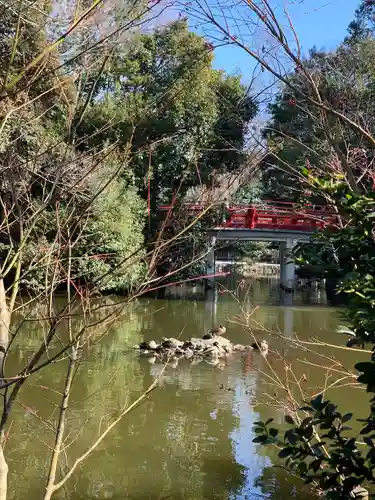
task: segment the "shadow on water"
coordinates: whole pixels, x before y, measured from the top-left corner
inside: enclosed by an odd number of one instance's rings
[[[283,413],[272,407],[259,404],[270,390],[262,375],[268,370],[264,358],[257,353],[232,357],[215,368],[204,362],[193,365],[185,359],[168,366],[161,377],[159,389],[143,404],[125,418],[98,449],[83,465],[56,498],[68,498],[73,500],[110,499],[195,500],[272,498],[283,500],[291,497],[308,499],[310,494],[299,481],[277,467],[277,450],[261,449],[252,442],[254,421],[274,417],[279,424],[283,425]],[[309,298],[296,294],[294,304],[285,305],[290,296],[281,300],[276,281],[253,281],[240,288],[237,283],[224,282],[205,296],[198,287],[168,289],[164,297],[157,300],[147,297],[129,305],[121,319],[99,343],[94,342],[84,358],[76,375],[67,426],[66,453],[64,459],[69,464],[90,446],[101,428],[117,410],[137,398],[161,373],[163,365],[152,359],[140,358],[130,347],[142,341],[173,336],[185,339],[198,335],[220,323],[227,324],[227,336],[235,343],[250,344],[249,328],[242,315],[250,314],[253,334],[259,339],[276,330],[291,338],[296,335],[305,340],[313,335],[334,343],[342,341],[335,333],[338,322],[336,310],[324,306],[324,299],[319,290],[310,292]],[[58,363],[51,366],[48,372],[40,372],[27,389],[23,391],[6,450],[10,468],[10,484],[9,499],[42,499],[49,448],[53,442],[53,434],[46,423],[53,422],[59,399],[54,391],[62,391],[66,365]],[[41,333],[27,325],[27,336],[8,366],[17,368],[29,355],[33,340]],[[295,369],[306,376],[306,391],[313,393],[322,381],[312,366],[302,365]],[[366,408],[365,400],[356,392],[348,402],[347,391],[335,392],[336,403],[345,407],[355,399],[358,408]],[[301,355],[273,338],[271,346],[295,360]],[[270,354],[269,361],[275,371],[283,368]],[[344,351],[342,363],[351,364],[350,353]],[[103,334],[98,327],[97,338]]]

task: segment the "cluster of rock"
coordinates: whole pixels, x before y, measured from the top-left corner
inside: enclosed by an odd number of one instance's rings
[[[182,341],[174,338],[165,338],[159,343],[153,340],[143,342],[136,347],[142,355],[153,356],[164,358],[170,358],[175,357],[179,358],[192,359],[196,357],[207,358],[211,360],[217,360],[221,358],[225,358],[236,352],[246,352],[257,348],[265,354],[269,351],[267,342],[263,340],[258,344],[254,344],[245,346],[240,344],[233,345],[226,337],[208,334],[201,338],[192,338],[186,341]]]

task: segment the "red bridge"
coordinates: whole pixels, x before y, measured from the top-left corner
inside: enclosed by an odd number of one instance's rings
[[[337,228],[339,223],[339,215],[329,207],[322,205],[303,205],[287,202],[280,202],[265,200],[264,202],[248,205],[231,205],[227,208],[223,208],[223,215],[222,220],[217,222],[216,228],[227,229],[256,229],[294,231],[302,231],[311,232],[329,227],[332,228]],[[198,214],[210,208],[210,204],[200,204],[186,203],[182,205],[187,211]],[[158,208],[162,211],[173,211],[173,205],[165,205]],[[213,208],[217,207],[217,204],[212,204]]]
[[[181,210],[198,216],[206,211],[211,214],[219,212],[217,221],[212,222],[214,226],[207,230],[208,245],[206,257],[206,274],[209,280],[214,280],[215,272],[215,247],[218,241],[261,241],[278,243],[280,250],[280,284],[284,290],[290,291],[294,290],[295,274],[295,260],[289,257],[297,243],[310,243],[313,232],[327,228],[336,229],[340,227],[340,217],[331,207],[320,205],[302,205],[293,203],[268,201],[248,205],[228,205],[215,203],[211,204],[198,204],[186,203],[179,206],[168,205],[159,207],[160,211],[168,212],[168,218],[176,210]]]

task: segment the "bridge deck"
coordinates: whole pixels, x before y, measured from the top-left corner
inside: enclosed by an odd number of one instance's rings
[[[225,240],[229,241],[233,240],[246,241],[283,242],[292,240],[304,243],[310,242],[314,233],[312,231],[300,230],[270,229],[246,228],[228,228],[216,227],[218,228],[213,228],[207,231],[207,235],[210,237],[214,237],[218,240]]]
[[[302,207],[294,203],[266,201],[261,204],[222,206],[222,209],[214,228],[209,230],[210,234],[218,234],[218,239],[258,241],[283,241],[293,238],[302,241],[309,241],[314,231],[321,231],[328,227],[334,229],[338,227],[338,214],[328,206],[308,205]],[[198,215],[209,208],[202,204],[191,204],[187,203],[182,205],[187,211]],[[162,211],[167,211],[170,215],[175,207],[171,205],[158,207]]]

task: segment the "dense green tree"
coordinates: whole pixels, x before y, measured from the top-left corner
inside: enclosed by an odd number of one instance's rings
[[[95,133],[92,141],[83,143],[83,147],[92,146],[101,147],[105,143],[117,142],[124,150],[132,141],[133,171],[138,185],[143,186],[143,197],[148,198],[147,183],[150,178],[151,212],[155,212],[156,204],[171,202],[174,190],[179,189],[180,199],[192,185],[214,185],[220,173],[236,171],[244,160],[243,150],[248,123],[256,113],[256,106],[238,77],[228,77],[222,72],[212,69],[212,49],[203,38],[189,31],[186,20],[178,20],[153,33],[141,36],[137,48],[130,55],[119,52],[114,55],[108,68],[104,68],[99,81],[88,83],[87,92],[91,91],[95,82],[95,99],[77,130],[77,134],[85,136]]]
[[[271,118],[264,132],[268,142],[270,153],[263,163],[263,180],[268,197],[303,201],[306,197],[315,202],[321,201],[320,197],[312,196],[309,188],[300,174],[303,168],[314,169],[316,174],[336,173],[340,171],[346,178],[351,188],[366,189],[369,177],[361,175],[373,152],[364,137],[335,116],[323,112],[307,100],[308,96],[314,97],[317,88],[323,103],[344,114],[355,122],[360,120],[371,134],[375,131],[374,110],[375,75],[372,63],[375,55],[375,42],[372,37],[373,15],[374,5],[364,1],[357,11],[355,19],[349,26],[349,35],[341,45],[333,52],[329,53],[312,50],[304,64],[306,70],[314,82],[315,88],[306,77],[305,73],[298,68],[289,75],[289,80],[295,89],[283,87],[270,107]],[[356,153],[350,155],[351,161],[346,160],[348,153]]]
[[[177,192],[177,205],[182,201],[189,189],[197,186],[216,187],[220,174],[235,172],[244,164],[246,157],[244,152],[248,124],[258,110],[255,103],[238,76],[229,76],[212,68],[212,47],[200,36],[189,31],[187,21],[183,19],[171,23],[153,33],[141,35],[130,54],[121,49],[114,51],[107,65],[99,67],[95,75],[88,74],[82,93],[83,108],[82,117],[74,126],[77,148],[84,152],[91,148],[99,150],[106,146],[116,148],[120,159],[131,159],[127,169],[123,169],[123,175],[127,180],[130,175],[141,196],[149,205],[149,222],[146,229],[148,243],[154,240],[160,228],[158,205],[170,203]],[[159,274],[170,273],[198,256],[206,245],[205,228],[213,222],[212,217],[205,217],[198,222],[195,227],[174,244],[167,256],[159,262],[158,269]],[[163,237],[166,241],[195,219],[190,214],[175,210]],[[184,275],[199,274],[203,271],[204,263],[200,262],[185,271]],[[92,97],[90,104],[86,106],[88,96]]]
[[[128,257],[142,247],[145,207],[130,178],[122,176],[122,182],[118,184],[116,172],[121,170],[122,161],[116,154],[83,152],[77,150],[69,135],[72,107],[77,95],[77,85],[57,68],[62,60],[56,51],[50,52],[24,74],[24,69],[48,48],[49,41],[47,35],[49,4],[41,1],[26,6],[18,21],[18,11],[24,4],[15,1],[3,12],[0,48],[3,57],[0,64],[0,85],[4,86],[0,100],[1,120],[0,135],[1,142],[0,151],[0,259],[5,268],[22,246],[22,268],[19,282],[22,287],[34,292],[44,290],[48,273],[55,275],[53,281],[58,286],[66,286],[67,275],[68,241],[72,243],[73,266],[70,278],[73,282],[87,286],[93,285],[104,273],[107,279],[98,282],[99,289],[123,289],[136,284],[143,271],[138,261],[130,267]],[[16,270],[16,260],[6,279],[11,284]],[[112,183],[105,185],[112,177]],[[0,9],[5,8],[2,2]]]
[[[67,258],[66,241],[74,241],[72,249],[74,261],[70,277],[74,283],[88,285],[96,282],[102,273],[108,278],[99,284],[102,290],[123,289],[136,283],[144,271],[138,261],[129,267],[128,257],[142,246],[146,209],[144,201],[149,200],[151,225],[147,225],[153,239],[158,229],[157,204],[170,202],[178,188],[180,201],[190,188],[199,185],[216,186],[219,174],[236,171],[244,162],[244,148],[248,123],[256,112],[256,105],[238,77],[230,77],[212,68],[212,47],[201,37],[189,31],[186,20],[180,20],[152,33],[132,38],[131,50],[118,43],[111,50],[93,51],[98,63],[93,65],[93,55],[75,58],[81,46],[84,50],[96,39],[92,33],[78,30],[59,47],[59,52],[46,48],[56,34],[49,15],[51,4],[42,1],[28,7],[18,21],[18,4],[4,14],[1,52],[4,56],[0,71],[3,89],[0,105],[5,120],[0,131],[2,223],[8,222],[9,212],[14,220],[1,234],[1,255],[4,261],[10,251],[13,256],[21,244],[21,231],[29,233],[29,240],[23,251],[22,285],[28,289],[42,290],[48,272],[44,266],[34,267],[36,256],[45,255],[47,260],[65,262]],[[213,222],[207,216],[174,249],[173,266],[177,267],[203,249],[205,225]],[[174,235],[192,217],[180,213],[166,233],[166,237]],[[63,265],[55,277],[55,283],[64,285],[67,278]],[[43,209],[45,215],[35,223],[34,216]],[[75,70],[82,74],[75,82],[70,76]],[[21,228],[18,217],[21,213],[26,214]],[[19,21],[19,36],[12,40]],[[165,264],[170,272],[171,263],[168,258]],[[106,186],[106,180],[112,178],[111,186]]]
[[[355,16],[353,20],[349,25],[348,29],[349,35],[344,41],[349,44],[356,43],[367,38],[372,38],[374,34],[375,22],[374,23],[375,3],[373,0],[362,0],[359,6],[355,12]]]

